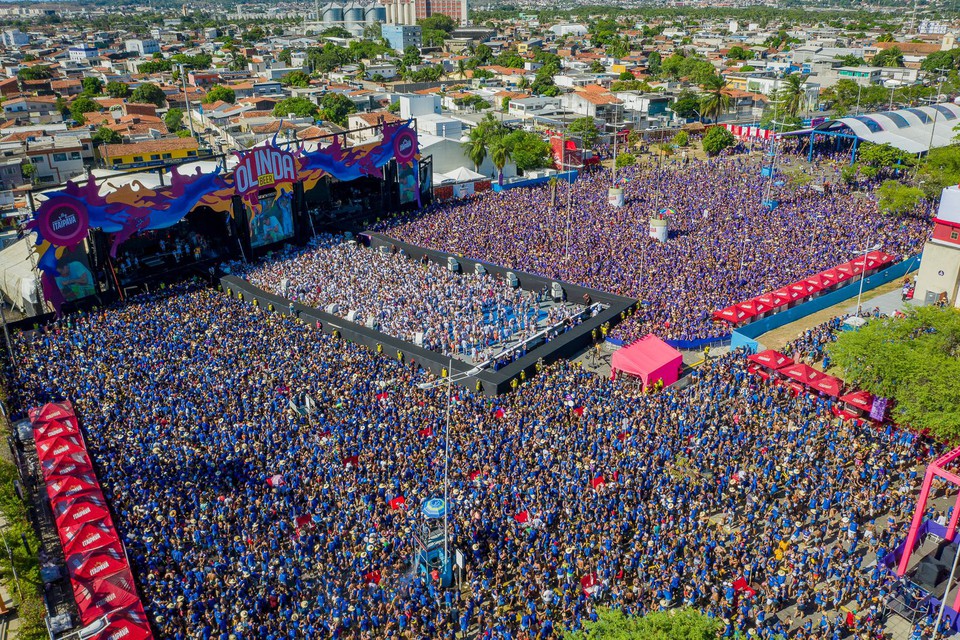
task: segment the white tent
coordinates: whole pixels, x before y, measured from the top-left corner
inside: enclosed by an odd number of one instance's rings
[[[454,170],[446,173],[443,177],[451,179],[454,183],[471,182],[486,179],[486,176],[462,166]]]
[[[0,251],[0,288],[5,296],[21,311],[25,311],[25,302],[38,303],[37,292],[38,285],[31,257],[33,241],[29,236],[19,240]]]

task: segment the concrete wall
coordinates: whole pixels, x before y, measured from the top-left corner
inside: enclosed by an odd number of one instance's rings
[[[924,304],[927,292],[946,292],[948,303],[958,306],[957,292],[960,281],[960,246],[948,246],[934,242],[927,242],[924,247],[914,299],[915,303],[920,305]]]

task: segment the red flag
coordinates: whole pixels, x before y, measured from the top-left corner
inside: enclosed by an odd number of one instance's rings
[[[345,466],[359,466],[359,458],[356,454],[352,456],[346,456],[342,458],[342,464]]]
[[[584,407],[580,406],[573,408],[574,413],[579,416],[582,416],[584,412]]]
[[[625,441],[625,440],[628,436],[626,432],[622,432],[617,435],[617,437],[621,442]]]
[[[469,478],[472,482],[474,480],[481,475],[481,471],[479,470],[474,470],[469,473]]]
[[[503,408],[498,408],[494,413],[494,417],[498,419],[504,418],[505,412]]]
[[[285,480],[281,474],[275,474],[268,478],[267,478],[266,482],[269,486],[274,487],[278,487],[286,485]]]
[[[405,503],[405,496],[397,496],[389,501],[389,505],[392,510],[399,510],[404,507]]]
[[[597,489],[601,486],[605,484],[605,480],[602,474],[594,478],[591,482],[592,488]]]
[[[582,577],[580,581],[583,593],[588,597],[592,596],[599,591],[600,587],[596,574],[591,573]]]
[[[526,510],[515,515],[514,518],[518,523],[522,524],[528,522],[529,518],[529,512]]]
[[[295,525],[298,530],[311,526],[312,522],[312,519],[310,515],[303,515],[295,518]]]
[[[376,399],[381,401],[386,400],[390,397],[388,392],[382,392],[376,395]]]
[[[374,570],[365,574],[363,578],[366,584],[379,584],[382,578],[381,572],[378,570]]]
[[[433,432],[431,427],[427,427],[419,430],[418,435],[423,438],[427,438],[432,436]]]

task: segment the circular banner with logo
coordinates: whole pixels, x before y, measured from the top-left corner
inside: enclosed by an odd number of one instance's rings
[[[410,128],[406,128],[399,131],[395,136],[393,142],[395,159],[400,164],[405,164],[414,160],[418,151],[417,136],[415,132]]]
[[[422,508],[422,512],[425,517],[429,519],[435,519],[442,518],[445,513],[445,501],[441,498],[432,498],[424,501]]]
[[[37,213],[37,229],[43,239],[56,246],[74,246],[84,239],[89,229],[89,217],[86,209],[83,204],[71,198],[62,196],[55,196],[43,203]]]

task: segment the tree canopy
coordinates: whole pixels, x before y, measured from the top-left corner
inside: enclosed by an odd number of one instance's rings
[[[236,100],[235,92],[232,88],[221,85],[215,85],[203,96],[202,101],[204,104],[222,101],[232,104],[234,104]]]
[[[567,131],[572,134],[581,138],[582,142],[584,148],[589,148],[593,146],[597,139],[599,134],[595,121],[592,117],[586,116],[572,121],[568,127]]]
[[[626,616],[621,610],[600,608],[598,612],[598,620],[585,622],[583,631],[569,633],[564,636],[567,640],[715,640],[721,628],[721,623],[691,608],[653,612],[641,617]]]
[[[129,96],[131,92],[129,86],[123,82],[115,81],[109,81],[106,86],[106,93],[112,98],[125,98]]]
[[[915,212],[924,197],[924,192],[920,188],[904,184],[896,180],[885,180],[876,191],[879,197],[878,206],[880,213],[903,216]]]
[[[331,121],[341,126],[345,126],[347,122],[347,117],[356,111],[356,107],[352,101],[342,93],[328,93],[321,98],[320,107],[320,117],[324,120]]]
[[[948,146],[932,149],[927,155],[918,170],[917,175],[918,186],[924,190],[926,196],[931,199],[938,198],[944,188],[951,185],[960,184],[960,143]]]
[[[17,76],[22,80],[41,80],[51,78],[53,74],[49,66],[41,65],[33,65],[35,66],[23,67],[18,71]]]
[[[929,430],[941,440],[956,442],[960,436],[960,387],[955,383],[960,377],[960,312],[956,308],[925,307],[908,308],[904,317],[872,320],[856,331],[840,333],[837,341],[827,347],[831,359],[843,372],[844,380],[875,395],[894,400],[891,418],[919,430]]]
[[[91,139],[94,144],[118,144],[122,142],[122,136],[117,132],[104,126],[100,126],[97,130],[91,137]]]
[[[308,99],[303,97],[290,97],[279,102],[274,106],[273,115],[277,117],[286,117],[290,114],[294,114],[295,117],[316,117],[319,112],[318,106]]]
[[[166,97],[162,89],[157,85],[149,83],[144,83],[137,87],[131,94],[130,99],[132,102],[143,103],[151,103],[159,107],[164,104]]]
[[[80,96],[69,105],[70,113],[74,120],[81,124],[85,123],[84,113],[100,112],[102,106],[87,96]]]
[[[712,126],[706,133],[703,138],[702,144],[704,151],[707,155],[714,156],[718,154],[723,150],[734,145],[736,140],[731,132],[724,127],[720,126]]]
[[[899,47],[894,46],[888,49],[881,50],[875,55],[871,61],[874,66],[883,67],[904,67],[904,55]]]

